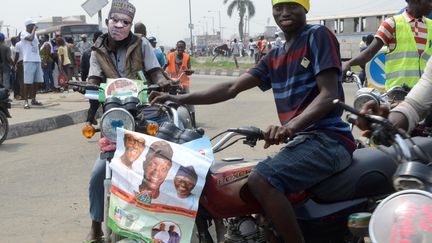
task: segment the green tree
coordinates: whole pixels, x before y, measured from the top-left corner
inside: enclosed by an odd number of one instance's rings
[[[231,17],[233,13],[234,9],[237,9],[240,19],[238,27],[239,29],[239,35],[241,40],[244,40],[244,30],[243,32],[244,26],[245,14],[248,13],[248,19],[252,18],[255,14],[255,7],[252,0],[231,0],[231,2],[228,6],[227,13],[229,17]],[[226,3],[230,0],[224,0],[224,4],[228,4]]]

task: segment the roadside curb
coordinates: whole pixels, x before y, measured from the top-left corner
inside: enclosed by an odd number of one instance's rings
[[[44,132],[80,123],[85,122],[87,117],[87,108],[82,110],[76,111],[69,113],[56,116],[52,117],[44,118],[32,121],[24,122],[10,125],[7,139],[11,139],[26,136],[32,135],[38,133]]]

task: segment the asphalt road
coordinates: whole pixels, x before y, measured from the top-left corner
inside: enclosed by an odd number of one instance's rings
[[[93,163],[98,153],[97,144],[97,138],[86,140],[80,134],[82,124],[25,137],[9,140],[0,147],[0,190],[3,194],[0,198],[0,214],[2,218],[2,229],[0,233],[0,242],[35,242],[39,243],[62,242],[81,242],[87,234],[90,223],[88,212],[88,180]],[[204,128],[208,136],[212,136],[230,127],[246,126],[251,125],[265,129],[267,125],[278,123],[271,92],[262,92],[258,89],[253,89],[239,95],[236,99],[220,104],[196,107],[198,125]],[[218,155],[218,158],[226,156],[246,156],[250,158],[263,158],[279,150],[277,145],[266,150],[262,149],[263,143],[252,149],[240,143]],[[195,75],[192,80],[192,90],[199,90],[210,86],[215,83],[227,81],[232,78]],[[355,89],[353,84],[346,85],[347,103],[352,104],[350,97]]]

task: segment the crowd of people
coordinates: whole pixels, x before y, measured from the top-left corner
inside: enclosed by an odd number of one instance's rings
[[[24,108],[27,109],[32,105],[39,106],[43,104],[36,100],[36,93],[39,93],[68,91],[67,82],[74,79],[79,81],[79,63],[77,63],[77,56],[82,57],[85,52],[89,52],[93,42],[88,41],[86,33],[81,35],[81,41],[75,44],[72,37],[64,37],[57,35],[53,38],[46,34],[38,39],[36,35],[37,26],[37,22],[31,19],[27,19],[24,24],[26,29],[16,36],[10,38],[10,46],[6,45],[4,33],[0,33],[0,37],[1,73],[2,73],[0,83],[4,87],[13,91],[15,100],[24,100]],[[30,105],[28,99],[32,99]]]

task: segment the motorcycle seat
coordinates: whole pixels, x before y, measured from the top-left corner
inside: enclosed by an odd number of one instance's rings
[[[385,195],[394,192],[392,178],[398,166],[397,154],[395,150],[394,146],[389,147],[379,146],[379,148],[365,148],[354,151],[352,164],[344,170],[330,177],[311,188],[308,191],[317,202],[326,203],[331,203],[360,198]],[[432,157],[432,138],[416,137],[413,139],[417,145]],[[417,157],[413,152],[414,161]]]

